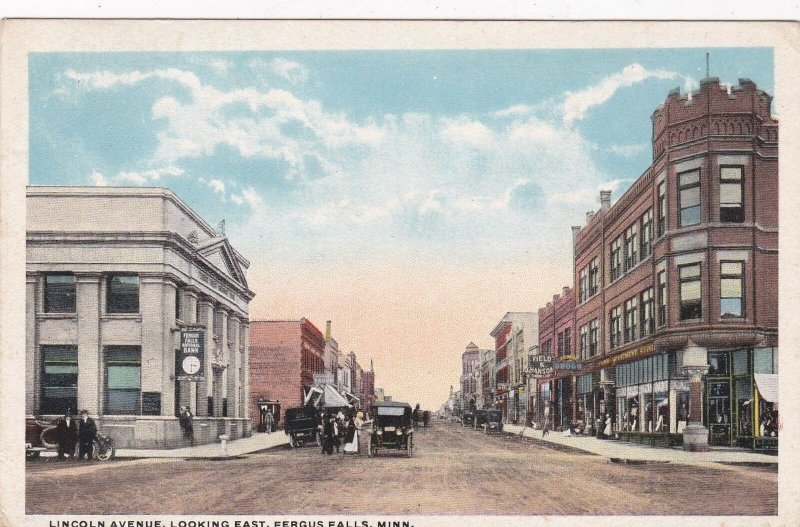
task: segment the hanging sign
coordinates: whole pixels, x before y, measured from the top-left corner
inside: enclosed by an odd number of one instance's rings
[[[205,333],[204,329],[183,329],[180,334],[180,347],[178,359],[176,365],[176,378],[179,380],[201,380],[205,378],[204,364],[205,352],[204,346],[205,338]]]

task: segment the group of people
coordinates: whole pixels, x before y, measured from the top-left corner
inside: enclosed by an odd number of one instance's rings
[[[334,450],[338,453],[342,451],[346,454],[356,454],[360,452],[359,437],[364,424],[364,414],[360,411],[354,414],[350,413],[346,415],[341,410],[334,414],[327,409],[319,418],[318,423],[318,431],[322,439],[322,454],[332,455]]]
[[[93,453],[93,443],[97,436],[97,427],[93,419],[89,417],[87,410],[82,410],[78,417],[74,416],[69,409],[56,425],[56,441],[58,445],[58,453],[57,460],[64,461],[67,455],[72,460],[75,455],[76,445],[78,450],[78,459],[81,460],[85,458],[91,460]]]

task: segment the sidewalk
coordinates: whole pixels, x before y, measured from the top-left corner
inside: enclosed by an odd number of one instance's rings
[[[651,447],[614,440],[601,440],[591,436],[563,436],[561,432],[551,432],[543,438],[540,430],[535,430],[526,426],[523,433],[523,437],[556,445],[561,445],[604,457],[613,461],[624,462],[667,462],[693,465],[713,463],[736,463],[776,465],[779,461],[777,456],[732,449],[716,449],[709,452],[688,452],[678,448]],[[522,426],[507,424],[502,428],[506,432],[512,434],[518,434],[523,430]]]
[[[262,433],[255,433],[250,437],[227,442],[226,448],[227,454],[223,453],[220,441],[208,444],[174,449],[133,449],[121,448],[115,449],[115,459],[165,458],[186,459],[224,459],[252,453],[283,445],[288,444],[288,437],[280,430],[270,434]],[[56,456],[56,452],[46,452],[41,455],[47,457]]]

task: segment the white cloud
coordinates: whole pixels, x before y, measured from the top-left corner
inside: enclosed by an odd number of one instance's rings
[[[461,144],[477,148],[487,148],[492,146],[493,142],[493,137],[492,133],[487,126],[480,122],[463,118],[450,122],[446,120],[441,132],[442,137],[447,141],[457,144]]]
[[[219,74],[226,74],[229,70],[232,64],[228,61],[223,59],[214,59],[209,62],[209,64],[214,71]]]
[[[223,193],[224,195],[225,190],[225,186],[224,182],[218,179],[213,179],[209,181],[208,180],[208,185],[217,193]]]
[[[650,146],[649,144],[645,143],[641,143],[639,144],[628,144],[622,145],[614,144],[610,146],[610,150],[615,154],[620,156],[629,158],[635,155],[640,154],[646,151]]]
[[[90,176],[91,181],[94,186],[108,186],[108,182],[106,178],[105,178],[103,174],[97,171],[93,171]]]
[[[263,204],[263,200],[255,189],[251,186],[242,190],[241,194],[235,194],[231,195],[231,200],[235,203],[239,205],[247,204],[251,209],[259,209]]]
[[[602,104],[608,100],[622,87],[628,87],[651,78],[666,79],[672,79],[678,77],[678,73],[662,70],[648,70],[636,63],[625,67],[622,72],[605,77],[597,84],[576,92],[566,92],[562,107],[563,111],[563,121],[568,125],[575,121],[585,118],[587,111],[592,107]]]
[[[294,61],[280,57],[277,57],[271,60],[255,59],[248,63],[249,68],[265,83],[270,84],[273,77],[277,77],[293,84],[301,84],[307,82],[309,78],[309,70],[303,65]]]
[[[116,183],[128,183],[136,185],[143,185],[152,184],[160,181],[165,177],[171,177],[182,176],[184,173],[183,169],[173,166],[167,166],[162,168],[139,171],[123,171],[118,173],[113,179]]]

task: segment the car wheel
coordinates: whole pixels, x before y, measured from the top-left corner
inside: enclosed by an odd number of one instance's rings
[[[94,445],[94,451],[96,454],[96,458],[101,461],[106,461],[112,458],[114,454],[114,450],[113,447],[107,447],[103,449],[96,442]]]
[[[30,452],[26,452],[26,460],[34,460],[39,458],[40,456],[40,452],[38,451],[34,451]]]
[[[40,438],[42,445],[50,449],[54,449],[58,448],[58,444],[56,440],[56,426],[51,426],[41,431]]]

